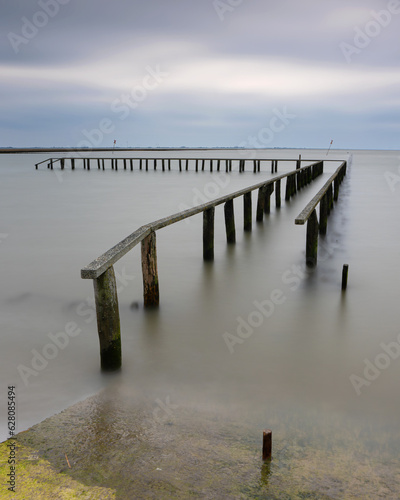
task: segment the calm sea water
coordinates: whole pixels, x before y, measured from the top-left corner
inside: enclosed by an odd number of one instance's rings
[[[122,331],[123,371],[114,377],[100,374],[97,330],[91,302],[93,298],[92,281],[80,279],[80,269],[143,224],[271,177],[267,167],[259,174],[134,171],[64,171],[34,170],[34,164],[49,155],[0,155],[1,198],[0,251],[2,267],[0,297],[1,318],[1,411],[4,417],[7,385],[17,385],[18,427],[20,431],[110,384],[140,387],[151,400],[168,400],[173,404],[241,412],[260,424],[271,409],[294,414],[312,410],[320,417],[336,415],[398,433],[400,362],[396,355],[400,332],[399,315],[400,236],[398,232],[400,212],[399,152],[352,151],[352,163],[329,221],[327,235],[321,242],[319,266],[311,273],[305,269],[305,226],[295,226],[294,219],[339,164],[326,162],[324,175],[300,193],[278,211],[272,206],[271,214],[248,235],[242,232],[242,199],[235,200],[237,243],[233,248],[226,246],[222,206],[216,209],[215,260],[211,266],[202,262],[202,215],[157,232],[161,308],[157,311],[145,311],[142,306],[142,289],[139,247],[134,249],[114,267],[119,275],[119,299]],[[42,353],[52,335],[63,331],[71,321],[82,331],[48,361],[47,366],[21,377],[22,366],[32,369],[33,350]],[[350,264],[348,292],[343,296],[340,289],[342,265]],[[298,157],[299,150],[259,152],[259,156]],[[325,151],[302,151],[303,158],[326,158]],[[227,340],[237,336],[238,327],[248,338],[229,347]],[[216,157],[239,157],[237,152],[222,150],[211,153]],[[348,152],[334,151],[327,158],[347,159]],[[5,417],[0,421],[2,440],[7,438]],[[259,313],[262,302],[269,310],[268,317]],[[208,156],[208,151],[177,154]],[[271,296],[280,296],[271,312]],[[383,348],[392,342],[392,358]],[[279,172],[289,171],[289,164],[283,164]]]

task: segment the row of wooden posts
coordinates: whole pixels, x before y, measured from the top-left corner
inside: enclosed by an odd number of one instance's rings
[[[184,211],[143,226],[87,266],[81,270],[81,278],[86,279],[93,279],[101,357],[101,366],[103,370],[114,370],[121,367],[121,350],[120,323],[116,283],[113,265],[124,255],[135,246],[141,242],[141,251],[144,303],[144,307],[157,307],[159,303],[159,287],[156,246],[156,231],[162,228],[197,214],[203,213],[203,257],[205,261],[212,261],[214,257],[214,229],[215,207],[224,203],[225,222],[227,243],[234,244],[236,240],[236,233],[233,200],[238,197],[243,197],[244,231],[252,231],[252,191],[258,190],[256,221],[262,221],[265,214],[270,212],[271,194],[275,191],[276,208],[281,207],[281,179],[286,178],[286,192],[285,199],[289,200],[300,189],[323,173],[323,162],[319,161],[311,165],[297,169],[269,180],[241,190],[199,206]]]
[[[60,165],[61,170],[65,170],[66,162],[69,162],[71,170],[74,170],[79,161],[85,170],[90,170],[93,166],[99,170],[105,170],[108,163],[112,170],[118,171],[119,166],[125,170],[129,170],[133,171],[135,169],[148,171],[152,166],[155,171],[158,167],[163,171],[170,171],[173,160],[177,162],[180,171],[188,171],[190,165],[194,166],[194,171],[205,171],[207,167],[207,162],[210,173],[215,170],[218,172],[225,167],[225,172],[231,172],[234,164],[238,167],[238,172],[245,172],[246,164],[252,164],[254,173],[261,171],[261,162],[271,162],[271,173],[276,173],[278,170],[278,160],[274,159],[273,160],[257,159],[251,160],[241,159],[237,160],[229,159],[222,159],[204,158],[200,159],[164,158],[50,158],[34,165],[37,171],[41,164],[47,164],[47,168],[53,170],[56,164]],[[296,168],[300,168],[301,164],[301,154],[296,161]]]
[[[327,224],[328,218],[334,205],[333,202],[338,200],[339,194],[339,187],[346,174],[347,168],[347,163],[345,160],[299,215],[295,220],[295,224],[300,225],[304,225],[307,221],[306,240],[306,263],[308,267],[315,267],[317,263],[318,247],[318,234],[325,235],[327,231]],[[318,222],[316,210],[318,203],[320,208],[319,213],[320,217]]]

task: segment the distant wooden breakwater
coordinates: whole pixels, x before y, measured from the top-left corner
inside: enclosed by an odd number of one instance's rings
[[[254,173],[261,172],[262,168],[267,166],[271,173],[276,173],[278,170],[278,162],[295,162],[296,168],[300,168],[302,161],[300,154],[298,159],[273,159],[269,158],[251,159],[242,158],[238,159],[214,158],[181,158],[183,157],[157,158],[147,157],[143,158],[101,157],[81,157],[49,158],[35,164],[36,171],[42,165],[47,165],[48,169],[52,170],[56,167],[62,170],[69,167],[72,171],[79,167],[89,171],[92,169],[103,170],[109,169],[117,171],[120,170],[142,170],[146,171],[153,170],[170,171],[174,169],[181,171],[186,171],[193,170],[197,172],[202,171],[218,172],[222,170],[229,172],[236,170],[240,172],[244,172],[248,168],[252,169]],[[310,162],[313,160],[303,160],[303,162]]]
[[[224,203],[225,224],[227,243],[233,245],[236,241],[236,232],[234,208],[234,200],[239,197],[243,197],[244,231],[251,231],[253,221],[252,192],[258,190],[256,213],[256,220],[262,223],[264,215],[270,212],[271,196],[275,190],[275,207],[281,207],[281,181],[286,178],[285,200],[289,201],[297,192],[323,173],[323,160],[272,178],[201,205],[175,214],[142,226],[123,240],[81,270],[81,279],[93,279],[98,330],[100,344],[101,366],[103,370],[115,370],[121,367],[121,341],[120,322],[117,289],[113,265],[135,246],[141,243],[144,307],[157,307],[159,303],[159,287],[156,245],[156,231],[203,212],[203,260],[214,261],[214,230],[215,208]],[[307,231],[307,247],[311,242],[315,246],[315,207],[320,202],[330,204],[330,197],[332,182],[335,186],[335,193],[332,198],[337,200],[339,183],[346,171],[346,163],[344,161],[319,193],[307,206],[295,222],[299,224],[309,221]]]

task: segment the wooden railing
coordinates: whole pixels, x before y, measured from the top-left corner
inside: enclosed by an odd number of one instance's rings
[[[317,263],[318,245],[318,233],[322,234],[326,234],[327,228],[327,220],[333,206],[333,201],[338,201],[339,191],[339,187],[346,173],[347,167],[347,163],[345,160],[319,191],[296,218],[295,225],[304,225],[307,221],[306,252],[306,264],[310,267],[315,267]],[[318,222],[316,211],[317,204],[320,204],[320,221]]]
[[[141,243],[141,249],[144,303],[144,307],[157,307],[159,303],[159,289],[156,247],[156,231],[160,229],[203,212],[203,257],[205,261],[212,261],[214,257],[214,223],[215,207],[224,204],[226,235],[228,245],[236,242],[236,235],[233,200],[243,195],[244,219],[244,231],[252,231],[252,191],[258,190],[258,196],[256,214],[256,221],[262,221],[264,214],[270,212],[271,194],[275,191],[275,199],[277,208],[281,206],[281,180],[287,178],[285,199],[289,200],[301,188],[323,173],[323,162],[320,161],[243,189],[201,205],[161,219],[141,227],[81,270],[81,278],[86,279],[93,279],[95,296],[98,331],[100,341],[101,367],[105,370],[114,370],[121,367],[121,350],[120,323],[116,282],[113,265],[135,246]]]

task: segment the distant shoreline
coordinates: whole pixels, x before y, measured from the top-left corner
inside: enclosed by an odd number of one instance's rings
[[[118,148],[41,148],[0,148],[0,154],[29,154],[36,153],[75,152],[79,153],[96,152],[103,152],[116,151],[120,152],[133,151],[184,151],[226,150],[251,150],[253,149],[257,151],[272,150],[317,150],[326,151],[326,148],[279,147],[273,148],[251,148],[229,147],[166,147]],[[385,149],[381,150],[373,149],[362,149],[336,148],[331,151],[398,151],[395,149]]]

